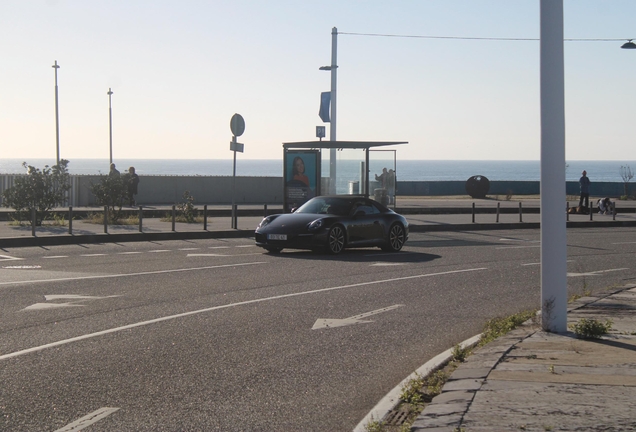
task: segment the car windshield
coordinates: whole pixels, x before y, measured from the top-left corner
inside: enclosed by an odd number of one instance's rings
[[[340,198],[333,198],[317,197],[310,200],[297,209],[295,213],[329,214],[331,215],[344,216],[349,215],[351,207],[351,200]]]

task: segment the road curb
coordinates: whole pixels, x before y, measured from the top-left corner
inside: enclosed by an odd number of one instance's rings
[[[358,424],[353,430],[353,432],[366,432],[366,425],[372,421],[382,421],[387,415],[392,410],[396,407],[399,402],[402,389],[410,380],[427,376],[447,363],[452,359],[453,347],[434,357],[421,366],[413,373],[403,380],[380,400],[376,405]],[[478,334],[458,344],[463,348],[473,348],[479,341],[482,334]]]

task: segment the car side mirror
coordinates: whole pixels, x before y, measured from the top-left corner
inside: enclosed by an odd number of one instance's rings
[[[298,208],[299,207],[294,207],[291,209],[291,213],[294,213]]]

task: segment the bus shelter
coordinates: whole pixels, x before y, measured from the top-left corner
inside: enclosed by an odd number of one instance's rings
[[[283,143],[284,153],[283,157],[284,169],[284,208],[286,212],[302,204],[309,199],[323,193],[322,188],[321,165],[323,149],[334,149],[341,150],[350,149],[363,151],[364,157],[360,160],[363,164],[361,184],[358,193],[368,198],[370,194],[369,167],[369,155],[371,150],[381,147],[408,144],[408,142],[360,141],[304,141]],[[329,186],[324,192],[330,194],[336,194],[335,185],[338,179],[338,172],[335,160],[330,160],[330,169]]]

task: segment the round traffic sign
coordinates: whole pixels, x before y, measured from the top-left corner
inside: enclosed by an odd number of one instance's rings
[[[231,129],[231,133],[232,132],[234,136],[240,136],[244,133],[245,127],[245,122],[243,118],[240,114],[234,114],[231,119],[230,125]]]

